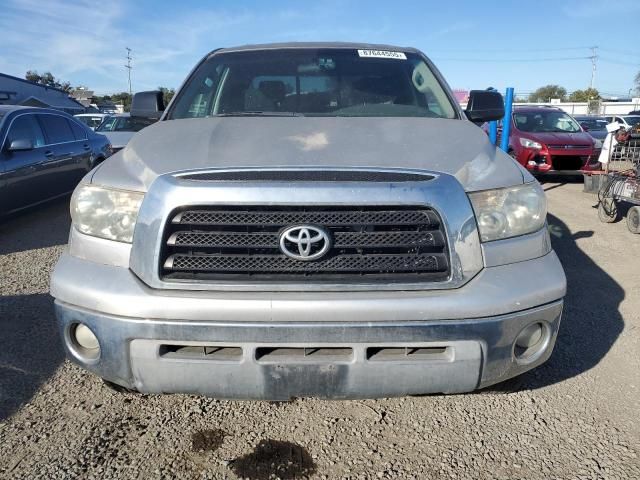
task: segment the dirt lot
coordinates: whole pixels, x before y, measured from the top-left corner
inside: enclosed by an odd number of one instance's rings
[[[569,290],[560,338],[550,361],[538,369],[488,391],[462,395],[338,402],[303,399],[288,403],[233,402],[178,395],[152,396],[113,393],[94,377],[64,360],[52,317],[52,301],[48,294],[49,273],[66,242],[69,220],[64,201],[0,224],[0,478],[301,478],[519,478],[528,479],[575,478],[640,479],[640,235],[629,234],[623,222],[611,225],[600,224],[594,209],[595,198],[581,192],[581,185],[545,183],[550,205],[550,222],[554,245],[568,274]]]

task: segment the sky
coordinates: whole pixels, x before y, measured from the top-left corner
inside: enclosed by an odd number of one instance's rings
[[[325,0],[317,2],[278,0],[156,1],[94,0],[0,0],[0,72],[22,77],[27,70],[50,71],[59,78],[104,94],[127,91],[126,46],[132,49],[132,84],[134,92],[162,87],[177,88],[196,63],[214,48],[254,43],[293,41],[353,41],[418,47],[433,60],[453,88],[468,89],[494,87],[502,90],[511,85],[522,96],[545,84],[558,84],[570,91],[587,88],[591,80],[592,64],[590,47],[597,46],[595,86],[604,95],[627,96],[640,69],[640,30],[640,0],[539,0],[499,1],[457,0],[431,1]]]

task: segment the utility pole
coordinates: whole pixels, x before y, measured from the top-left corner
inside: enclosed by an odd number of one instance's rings
[[[131,61],[132,60],[131,53],[132,50],[128,47],[126,47],[127,53],[127,63],[124,67],[128,69],[128,75],[129,93],[131,97],[132,95],[131,72],[132,68]]]
[[[591,76],[590,89],[593,89],[594,87],[595,76],[597,68],[597,61],[598,57],[597,52],[598,46],[593,46],[589,48],[591,48],[592,54],[589,58],[591,60],[592,64],[592,72]]]

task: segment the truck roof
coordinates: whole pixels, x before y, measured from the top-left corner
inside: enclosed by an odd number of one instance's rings
[[[285,42],[282,43],[250,44],[233,47],[226,47],[214,50],[208,54],[247,51],[268,50],[289,49],[360,49],[381,50],[400,51],[408,53],[419,53],[419,50],[411,47],[404,47],[382,44],[343,42]]]

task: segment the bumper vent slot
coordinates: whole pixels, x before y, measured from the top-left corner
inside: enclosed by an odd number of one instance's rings
[[[409,347],[371,347],[366,349],[366,356],[368,361],[377,362],[386,362],[399,361],[403,362],[410,361],[429,361],[440,360],[449,361],[453,360],[453,351],[451,347]]]
[[[318,282],[348,283],[377,282],[431,282],[447,280],[450,272],[448,247],[440,216],[432,209],[419,207],[224,207],[193,207],[173,213],[166,226],[159,268],[163,280],[184,280],[209,282],[224,281],[296,282],[308,280]],[[280,248],[280,234],[284,229],[300,225],[308,225],[323,228],[330,239],[330,248],[324,256],[315,260],[301,261],[285,255]]]
[[[161,345],[159,349],[159,357],[174,360],[182,359],[187,360],[210,360],[221,361],[240,362],[243,354],[242,348],[238,347],[213,346],[195,345]]]
[[[278,347],[261,347],[256,349],[256,362],[261,363],[330,363],[350,362],[353,358],[353,349],[348,347],[308,347],[304,348]]]

